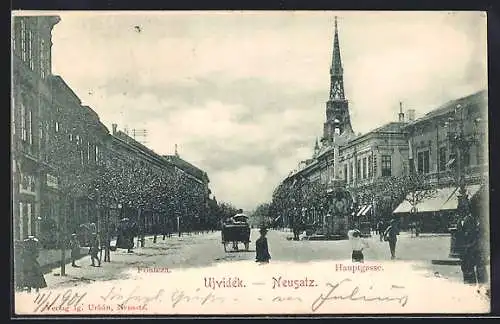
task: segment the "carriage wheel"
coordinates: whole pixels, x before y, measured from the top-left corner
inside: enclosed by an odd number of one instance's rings
[[[238,248],[238,242],[233,242],[233,250],[235,251],[239,251]]]
[[[245,243],[245,251],[249,251],[249,242],[245,242],[244,245]]]
[[[224,242],[223,241],[224,251],[227,252],[228,252],[226,243]]]

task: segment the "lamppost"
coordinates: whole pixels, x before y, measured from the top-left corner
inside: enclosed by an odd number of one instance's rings
[[[457,216],[453,221],[454,223],[450,229],[451,236],[450,251],[449,256],[452,258],[460,257],[462,245],[461,239],[457,231],[456,222],[463,218],[469,211],[469,199],[467,192],[465,178],[466,157],[469,158],[469,151],[471,144],[477,143],[477,129],[482,119],[478,118],[474,119],[474,130],[471,135],[465,134],[464,127],[465,120],[464,115],[464,109],[459,103],[453,113],[454,117],[449,117],[444,126],[447,130],[447,135],[451,149],[454,153],[456,167],[455,182],[459,190],[458,195]]]

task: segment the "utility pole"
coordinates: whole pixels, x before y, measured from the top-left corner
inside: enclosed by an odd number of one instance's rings
[[[59,243],[61,251],[61,258],[60,262],[61,270],[60,276],[64,276],[66,275],[65,271],[66,255],[66,225],[67,197],[66,197],[63,192],[62,203],[60,203],[59,222],[59,229],[60,227],[59,236]]]

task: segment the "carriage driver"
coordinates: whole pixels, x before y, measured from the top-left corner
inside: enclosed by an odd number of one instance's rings
[[[230,218],[232,224],[236,223],[236,217],[241,216],[247,216],[243,214],[243,209],[238,209],[237,214]],[[238,248],[238,244],[236,240],[234,243],[233,241],[233,250],[237,250]]]

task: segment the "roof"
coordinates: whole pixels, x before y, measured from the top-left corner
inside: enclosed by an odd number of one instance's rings
[[[403,128],[407,123],[403,122],[391,122],[387,124],[386,124],[371,131],[366,134],[373,133],[386,133],[397,132],[401,132]]]
[[[47,78],[55,91],[54,87],[58,87],[60,90],[64,91],[63,93],[57,92],[54,94],[57,96],[61,95],[64,96],[68,97],[68,96],[79,105],[81,105],[81,101],[79,97],[64,80],[63,78],[57,75],[52,75]]]
[[[178,156],[176,155],[163,155],[163,157],[176,166],[195,177],[201,180],[206,179],[204,180],[208,180],[208,178],[205,172],[192,164],[184,160]]]
[[[435,109],[427,113],[422,117],[417,119],[407,126],[411,126],[430,119],[440,116],[445,115],[453,111],[458,105],[465,106],[469,106],[474,104],[478,104],[485,103],[487,98],[487,90],[482,90],[467,96],[457,99],[449,101]]]

